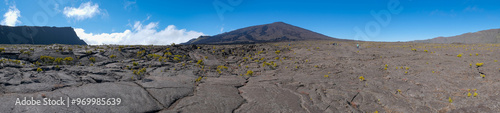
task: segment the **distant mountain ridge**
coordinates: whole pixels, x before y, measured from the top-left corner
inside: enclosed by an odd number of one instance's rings
[[[471,33],[467,33],[455,36],[447,37],[437,37],[432,39],[424,40],[417,40],[412,42],[427,43],[462,43],[466,44],[477,43],[500,43],[500,29],[491,29],[489,30],[485,30]]]
[[[50,27],[28,26],[17,26],[13,27],[9,26],[0,26],[0,44],[57,44],[80,45],[87,45],[87,43],[80,39],[76,34],[73,28],[69,27]]]
[[[255,43],[272,42],[289,41],[312,40],[330,40],[345,41],[349,40],[334,38],[305,29],[282,22],[276,22],[274,23],[254,26],[243,28],[213,36],[201,36],[195,39],[190,40],[183,44],[236,44]]]

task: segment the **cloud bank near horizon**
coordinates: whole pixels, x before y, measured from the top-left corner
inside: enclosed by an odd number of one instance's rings
[[[89,45],[113,44],[126,45],[168,45],[172,43],[177,43],[175,44],[186,42],[194,38],[204,35],[202,32],[190,31],[185,30],[187,29],[177,29],[175,25],[170,25],[163,29],[158,29],[159,22],[151,22],[145,26],[141,21],[136,21],[133,26],[131,30],[128,29],[122,32],[108,33],[95,34],[91,33],[86,33],[84,29],[80,28],[76,28],[74,29],[77,35]]]

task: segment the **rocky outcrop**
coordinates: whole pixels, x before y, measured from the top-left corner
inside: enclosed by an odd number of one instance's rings
[[[14,27],[6,26],[0,26],[0,44],[58,44],[81,45],[87,45],[86,43],[77,36],[73,28],[69,27],[49,27],[27,26],[18,26]]]

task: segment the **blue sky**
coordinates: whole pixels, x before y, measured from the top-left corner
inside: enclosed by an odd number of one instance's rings
[[[141,1],[119,0],[104,0],[100,1],[94,0],[22,0],[18,1],[8,0],[1,0],[0,4],[1,24],[13,26],[42,26],[73,27],[80,38],[91,44],[161,44],[180,43],[202,35],[213,35],[250,26],[270,23],[280,21],[304,28],[336,38],[375,41],[404,41],[428,39],[440,36],[451,36],[483,30],[500,28],[500,1],[488,0],[443,0],[439,1],[427,0],[313,0],[304,1],[276,0],[271,1],[267,0],[145,0]],[[380,16],[372,15],[372,11]]]

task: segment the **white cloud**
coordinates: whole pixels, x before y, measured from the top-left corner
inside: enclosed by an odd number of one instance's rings
[[[224,25],[223,23],[220,29],[220,32],[218,33],[223,33],[224,29]]]
[[[476,6],[469,6],[463,10],[465,11],[463,12],[481,12],[485,10],[481,8],[479,8]]]
[[[125,1],[124,4],[124,9],[133,8],[131,7],[136,7],[135,3],[136,5],[136,1]]]
[[[21,23],[18,19],[20,16],[21,18],[20,11],[15,7],[17,6],[10,6],[7,12],[3,15],[4,19],[1,22],[2,25],[13,26],[14,26],[19,23],[19,24]]]
[[[63,12],[66,17],[70,18],[74,18],[77,20],[83,20],[85,19],[94,17],[96,15],[101,13],[101,11],[98,4],[93,4],[90,2],[86,2],[88,3],[82,3],[78,8],[72,7],[65,7]]]
[[[104,33],[100,34],[86,33],[84,29],[79,28],[75,28],[75,31],[78,36],[88,44],[92,45],[107,44],[133,45],[147,45],[151,44],[158,45],[168,45],[172,43],[177,43],[175,44],[186,42],[192,38],[196,38],[204,34],[202,32],[190,31],[186,31],[186,29],[177,29],[174,25],[170,25],[162,30],[158,30],[158,22],[152,22],[144,26],[141,21],[136,21],[133,26],[131,31],[127,29],[123,32],[113,33]]]
[[[57,4],[54,4],[54,9],[53,10],[58,13],[60,12],[59,8],[59,4],[55,3]]]

